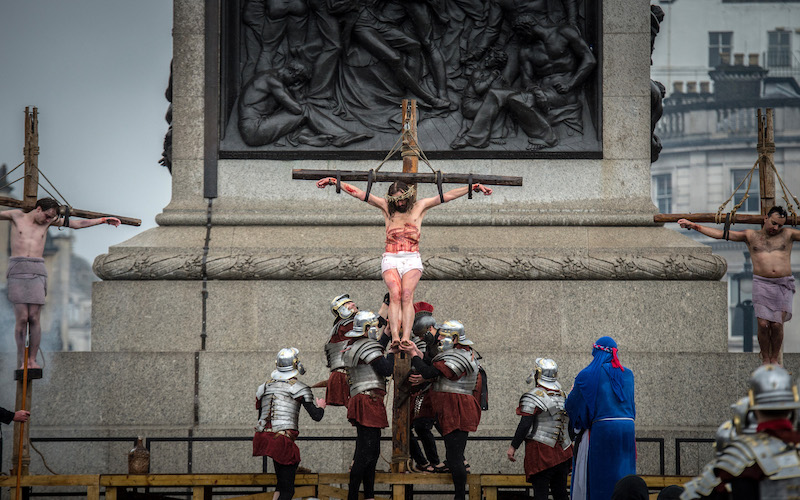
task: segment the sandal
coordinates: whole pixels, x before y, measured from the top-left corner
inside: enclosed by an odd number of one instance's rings
[[[447,463],[440,463],[432,467],[434,472],[437,473],[450,473],[450,471],[446,464]]]
[[[417,464],[415,463],[411,468],[412,471],[419,473],[431,473],[435,472],[434,467],[430,464]]]
[[[465,469],[467,474],[470,474],[471,470],[470,471],[470,466],[469,462],[465,461],[464,463]]]

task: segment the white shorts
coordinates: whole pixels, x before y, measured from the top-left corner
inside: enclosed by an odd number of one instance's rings
[[[417,268],[421,272],[424,270],[419,252],[398,252],[396,253],[383,253],[381,264],[381,272],[382,274],[391,269],[396,269],[401,277],[406,273]]]

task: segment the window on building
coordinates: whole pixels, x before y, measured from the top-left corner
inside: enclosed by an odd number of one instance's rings
[[[709,67],[717,67],[721,62],[721,54],[726,54],[729,56],[728,60],[730,61],[730,56],[732,49],[732,32],[709,32]]]
[[[671,174],[660,174],[653,176],[653,202],[658,207],[659,213],[672,213],[672,191]]]
[[[760,192],[758,171],[754,171],[750,185],[747,199],[739,210],[743,212],[760,213]],[[747,179],[743,181],[750,171],[749,169],[731,169],[732,190],[737,188],[741,182],[741,185],[734,195],[733,201],[734,205],[738,204],[744,196],[748,183]]]
[[[768,67],[791,67],[791,32],[784,30],[768,31],[768,46],[767,61]]]

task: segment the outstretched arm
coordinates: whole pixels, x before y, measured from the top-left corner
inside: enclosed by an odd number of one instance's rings
[[[723,239],[724,235],[723,230],[712,228],[695,223],[685,219],[681,219],[677,221],[682,228],[693,229],[707,236],[717,239]],[[745,242],[747,240],[746,235],[746,231],[729,231],[729,241]]]
[[[70,219],[69,223],[69,227],[73,229],[79,229],[93,226],[101,224],[108,224],[117,227],[121,224],[120,220],[114,217],[100,217],[102,218],[86,219]],[[58,226],[63,226],[64,218],[58,219],[51,225]]]
[[[345,192],[358,199],[363,201],[364,199],[365,192],[354,186],[345,182],[341,182],[341,187]],[[388,205],[385,199],[374,195],[370,193],[367,203],[380,209],[384,212],[388,214]],[[336,178],[330,177],[326,177],[316,182],[317,187],[323,189],[328,186],[336,186]]]
[[[463,196],[467,194],[469,190],[469,186],[463,186],[449,191],[443,194],[444,202],[448,202]],[[442,202],[438,195],[434,197],[425,198],[416,202],[425,210],[440,205]],[[485,195],[491,195],[493,191],[492,189],[478,183],[474,183],[472,186],[472,190],[476,192],[481,192]]]
[[[23,213],[21,210],[16,209],[12,209],[10,210],[6,210],[0,211],[0,220],[12,220]]]

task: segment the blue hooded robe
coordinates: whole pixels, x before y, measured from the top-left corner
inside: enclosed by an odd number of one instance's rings
[[[566,401],[566,407],[570,420],[570,425],[580,433],[578,448],[574,454],[571,500],[609,500],[618,480],[628,475],[636,474],[634,375],[629,368],[612,366],[613,353],[596,347],[593,350],[593,361],[576,376],[574,387]],[[618,347],[611,337],[602,337],[594,344],[610,350]]]

